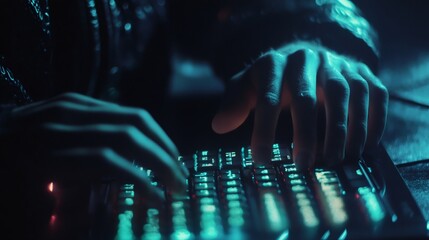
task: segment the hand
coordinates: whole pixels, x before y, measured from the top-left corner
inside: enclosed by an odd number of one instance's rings
[[[142,191],[143,196],[151,202],[162,200],[164,197],[158,188],[151,186],[150,181],[143,171],[139,170],[133,163],[145,168],[152,169],[163,184],[173,192],[182,192],[186,189],[185,179],[189,174],[186,168],[177,161],[178,151],[173,143],[167,135],[155,121],[147,111],[138,108],[125,107],[73,93],[68,93],[49,100],[36,103],[14,109],[12,113],[13,130],[25,140],[23,149],[37,155],[35,168],[56,179],[66,179],[64,178],[87,180],[109,176],[115,177],[119,180],[134,182]]]
[[[278,50],[272,50],[262,55],[249,67],[235,76],[227,88],[224,101],[219,111],[214,118],[212,124],[214,131],[221,134],[234,130],[244,122],[253,109],[255,113],[255,118],[251,142],[252,154],[256,162],[270,162],[279,113],[283,109],[290,109],[293,123],[294,160],[298,168],[305,169],[314,165],[317,148],[317,119],[318,107],[324,107],[326,115],[326,127],[323,150],[323,160],[326,165],[334,165],[339,163],[346,157],[354,160],[358,159],[364,150],[373,148],[378,145],[382,136],[386,122],[388,101],[388,91],[381,82],[365,64],[356,61],[348,57],[336,54],[315,44],[303,43],[295,43]]]

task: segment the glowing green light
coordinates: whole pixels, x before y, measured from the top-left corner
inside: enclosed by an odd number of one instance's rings
[[[241,197],[240,196],[239,194],[228,194],[227,193],[226,198],[228,201],[233,200],[237,200]]]
[[[149,232],[151,233],[146,233],[142,236],[142,240],[155,240],[162,239],[162,237],[160,233],[158,232]]]
[[[240,207],[241,205],[240,201],[236,200],[232,201],[230,201],[228,202],[228,206],[229,208]]]
[[[211,213],[216,211],[216,206],[214,205],[202,205],[200,208],[203,213]]]
[[[183,240],[190,239],[192,238],[192,234],[186,229],[179,229],[181,230],[177,230],[172,233],[171,238],[173,240]]]
[[[124,26],[124,30],[126,31],[130,31],[132,27],[131,23],[126,23]]]
[[[210,204],[214,204],[214,200],[215,199],[211,198],[204,197],[203,199],[202,197],[199,201],[201,205]]]
[[[186,224],[186,219],[185,217],[180,215],[177,215],[172,217],[172,221],[173,225],[182,225]]]
[[[358,189],[358,191],[362,198],[372,221],[377,222],[383,220],[385,216],[385,212],[384,211],[380,205],[378,200],[376,196],[371,190],[370,188],[366,187],[362,187]]]
[[[267,209],[266,216],[268,217],[269,225],[272,231],[278,232],[279,231],[284,230],[287,226],[287,222],[285,214],[284,208],[281,207],[275,197],[272,193],[267,193],[263,195],[263,200],[265,207],[266,211]]]
[[[236,207],[234,208],[230,208],[229,210],[229,214],[230,216],[235,215],[243,215],[244,212],[242,208],[240,207]]]
[[[129,240],[134,239],[134,237],[132,229],[132,224],[131,219],[133,218],[133,214],[132,211],[126,211],[118,215],[118,221],[119,219],[118,226],[118,227],[115,239],[118,240]]]
[[[213,227],[210,227],[203,229],[204,230],[200,232],[200,235],[202,239],[217,239],[219,235],[218,229],[216,227],[212,226]]]
[[[125,205],[130,206],[132,206],[134,204],[134,200],[131,198],[126,198],[124,201]]]
[[[311,206],[302,206],[301,208],[300,206],[300,211],[303,217],[304,223],[307,227],[315,227],[319,225],[319,221],[314,212]]]
[[[240,227],[244,225],[244,221],[245,222],[243,217],[241,216],[232,216],[228,218],[228,222],[231,227]]]

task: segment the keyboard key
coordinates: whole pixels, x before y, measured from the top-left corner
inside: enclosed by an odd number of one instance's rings
[[[195,186],[194,187],[196,191],[202,190],[204,189],[211,190],[215,190],[215,187],[214,182],[201,182],[199,183],[195,183]]]
[[[281,144],[273,144],[273,151],[272,158],[272,162],[292,162],[292,157],[290,149],[285,145]]]
[[[118,215],[118,221],[117,230],[116,234],[115,239],[122,240],[131,240],[135,239],[134,233],[132,227],[133,212],[131,211],[124,211]]]
[[[264,231],[271,233],[279,233],[287,231],[289,228],[289,223],[288,214],[282,198],[278,191],[270,189],[264,190],[264,189],[259,192],[260,208],[262,218],[260,222],[263,226]]]
[[[171,217],[172,215],[171,221],[172,231],[171,236],[170,234],[171,239],[191,239],[194,237],[191,231],[191,226],[190,209],[189,202],[187,201],[173,201],[171,205]]]
[[[160,221],[161,221],[160,211],[158,209],[154,208],[149,208],[146,213],[146,222],[143,226],[143,232],[141,240],[142,239],[161,239],[160,225],[161,225]]]
[[[276,173],[275,169],[270,167],[266,167],[260,166],[254,169],[254,174],[257,175],[275,175]]]
[[[345,192],[342,187],[335,172],[330,170],[328,171],[317,169],[315,171],[315,176],[317,184],[315,184],[317,197],[321,202],[321,208],[324,214],[324,216],[330,227],[337,229],[343,229],[347,222],[349,217],[346,210],[346,205],[344,202],[344,198]],[[331,179],[328,181],[325,179]]]
[[[221,169],[239,168],[243,166],[243,157],[242,159],[241,151],[228,150],[222,149],[221,152],[220,165]]]
[[[197,151],[195,155],[194,156],[194,166],[196,171],[213,170],[218,169],[219,165],[219,152],[217,151],[210,151],[205,150],[201,151]]]
[[[367,212],[367,214],[373,223],[378,223],[382,221],[385,218],[386,214],[384,209],[381,204],[379,199],[376,194],[372,191],[370,187],[361,187],[359,188],[358,189],[358,193],[360,197],[360,200],[365,208]]]
[[[208,197],[216,197],[216,195],[217,195],[215,190],[213,189],[202,189],[200,190],[196,190],[195,192],[195,196],[199,198]]]
[[[242,151],[243,161],[243,167],[246,168],[251,168],[253,165],[253,161],[251,148],[249,147],[243,147],[241,151]]]
[[[198,176],[194,177],[194,182],[195,184],[204,183],[213,183],[215,182],[215,178],[212,176],[199,176],[197,177]]]

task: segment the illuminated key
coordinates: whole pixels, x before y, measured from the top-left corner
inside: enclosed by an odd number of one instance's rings
[[[261,223],[265,224],[264,229],[271,233],[278,233],[290,230],[289,229],[289,224],[288,215],[285,208],[284,203],[279,193],[275,190],[272,189],[260,190],[260,199],[261,209],[263,220]]]
[[[371,220],[376,223],[381,221],[385,218],[386,214],[375,193],[372,191],[370,187],[360,187],[358,190],[358,194],[359,194],[364,205]]]

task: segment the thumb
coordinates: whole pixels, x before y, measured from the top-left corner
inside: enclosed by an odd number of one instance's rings
[[[238,74],[233,77],[228,85],[222,102],[218,111],[214,117],[212,121],[212,128],[216,133],[221,134],[227,133],[232,131],[242,125],[247,118],[250,112],[254,108],[256,101],[256,94],[254,94],[256,91],[254,86],[249,78],[249,71],[245,71]]]

